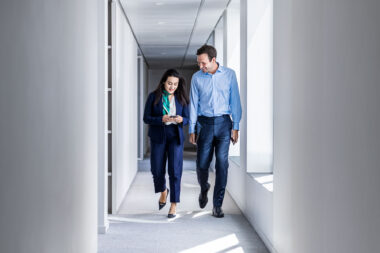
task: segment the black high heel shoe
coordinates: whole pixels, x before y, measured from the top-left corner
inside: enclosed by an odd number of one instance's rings
[[[175,212],[174,214],[170,214],[169,212],[168,217],[169,218],[175,218],[176,216]]]
[[[166,217],[171,218],[175,218],[176,216],[176,212],[173,213],[168,213],[168,216]],[[170,210],[168,211],[170,212]]]
[[[161,210],[166,204],[169,193],[169,189],[167,187],[166,191],[167,190],[166,202],[159,202],[161,201],[158,202],[159,206],[159,210]]]

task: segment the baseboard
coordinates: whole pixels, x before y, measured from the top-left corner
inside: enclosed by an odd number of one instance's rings
[[[108,222],[103,226],[98,226],[98,234],[106,234],[107,230],[108,232],[109,227],[109,223]]]
[[[268,250],[272,253],[277,253],[277,252],[273,246],[273,245],[270,241],[260,229],[258,229],[258,227],[253,224],[253,222],[250,224],[252,225],[259,236],[264,243]]]

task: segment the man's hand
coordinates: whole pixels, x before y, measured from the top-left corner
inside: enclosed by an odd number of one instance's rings
[[[238,131],[240,130],[232,130],[231,133],[231,141],[233,144],[234,145],[237,143],[238,139],[238,134],[239,136]]]
[[[196,145],[196,134],[195,133],[191,133],[189,137],[189,142],[193,144],[194,145]]]

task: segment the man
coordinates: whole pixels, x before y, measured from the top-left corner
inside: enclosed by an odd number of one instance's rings
[[[238,86],[235,73],[232,69],[221,66],[216,60],[217,53],[215,48],[209,45],[205,45],[197,50],[197,60],[200,70],[192,76],[191,84],[190,105],[190,124],[189,131],[190,135],[189,140],[192,144],[197,145],[197,175],[201,190],[199,197],[199,204],[201,208],[205,207],[208,201],[207,193],[210,188],[210,184],[208,183],[209,169],[215,148],[216,163],[215,164],[215,184],[213,198],[213,210],[212,215],[219,218],[225,217],[221,207],[222,207],[227,181],[228,165],[228,156],[230,139],[234,145],[238,140],[239,123],[241,118],[241,106]]]

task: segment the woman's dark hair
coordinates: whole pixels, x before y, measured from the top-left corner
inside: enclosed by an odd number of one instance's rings
[[[163,75],[155,91],[154,92],[155,96],[155,100],[154,104],[157,104],[162,97],[162,95],[165,89],[164,85],[168,78],[169,77],[175,77],[179,79],[178,87],[177,88],[174,93],[179,102],[184,106],[189,104],[189,100],[187,92],[185,79],[181,76],[177,70],[173,69],[168,69]]]

